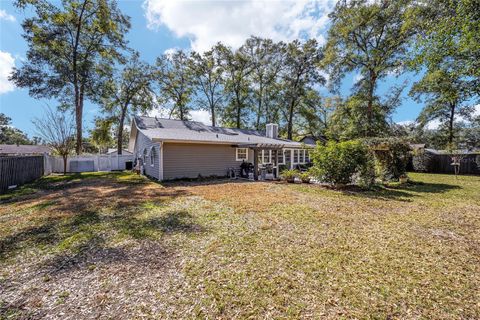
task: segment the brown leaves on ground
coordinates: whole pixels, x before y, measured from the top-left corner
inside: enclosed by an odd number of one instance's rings
[[[370,191],[356,190],[330,190],[314,185],[308,185],[238,181],[219,181],[158,184],[127,173],[82,175],[68,177],[50,176],[32,186],[34,192],[13,194],[0,207],[0,318],[59,318],[64,319],[93,318],[218,318],[223,319],[256,318],[397,318],[480,319],[480,249],[480,179],[476,177],[460,177],[457,181],[441,175],[413,175],[420,183]]]

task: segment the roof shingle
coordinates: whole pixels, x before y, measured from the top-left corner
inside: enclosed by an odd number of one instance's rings
[[[209,126],[199,122],[167,119],[151,117],[135,116],[135,122],[138,129],[144,134],[151,139],[181,141],[204,142],[242,144],[272,144],[283,145],[286,147],[302,147],[301,143],[279,138],[275,139],[266,137],[265,135],[255,130],[230,128],[216,127]]]

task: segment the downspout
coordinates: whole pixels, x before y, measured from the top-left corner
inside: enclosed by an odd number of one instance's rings
[[[160,141],[159,164],[159,179],[157,180],[162,181],[163,179],[163,151],[164,145],[163,140],[161,143]]]

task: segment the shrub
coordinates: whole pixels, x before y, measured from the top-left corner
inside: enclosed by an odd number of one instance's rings
[[[280,177],[284,180],[288,181],[289,182],[294,182],[294,179],[299,176],[299,171],[294,169],[286,169],[281,172]]]
[[[434,162],[434,156],[431,154],[427,152],[420,152],[422,153],[415,154],[413,155],[412,160],[412,166],[414,171],[421,172],[428,172],[432,171],[433,166]]]
[[[347,184],[352,182],[354,178],[354,175],[361,175],[363,169],[365,169],[368,162],[368,150],[360,141],[352,141],[338,142],[330,141],[325,146],[321,145],[317,145],[316,149],[312,154],[312,158],[314,165],[312,169],[313,175],[319,180],[335,185]]]
[[[366,145],[368,145],[370,150],[374,155],[376,171],[376,175],[383,181],[398,180],[402,175],[406,174],[406,172],[408,161],[408,157],[410,150],[409,144],[404,140],[396,138],[373,138],[365,140]]]
[[[303,172],[298,175],[298,176],[304,184],[305,183],[310,183],[311,177],[311,173],[308,171],[304,172]]]

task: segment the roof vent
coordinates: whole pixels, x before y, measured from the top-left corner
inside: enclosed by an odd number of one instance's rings
[[[266,125],[266,137],[276,139],[278,138],[278,124],[271,123]]]

